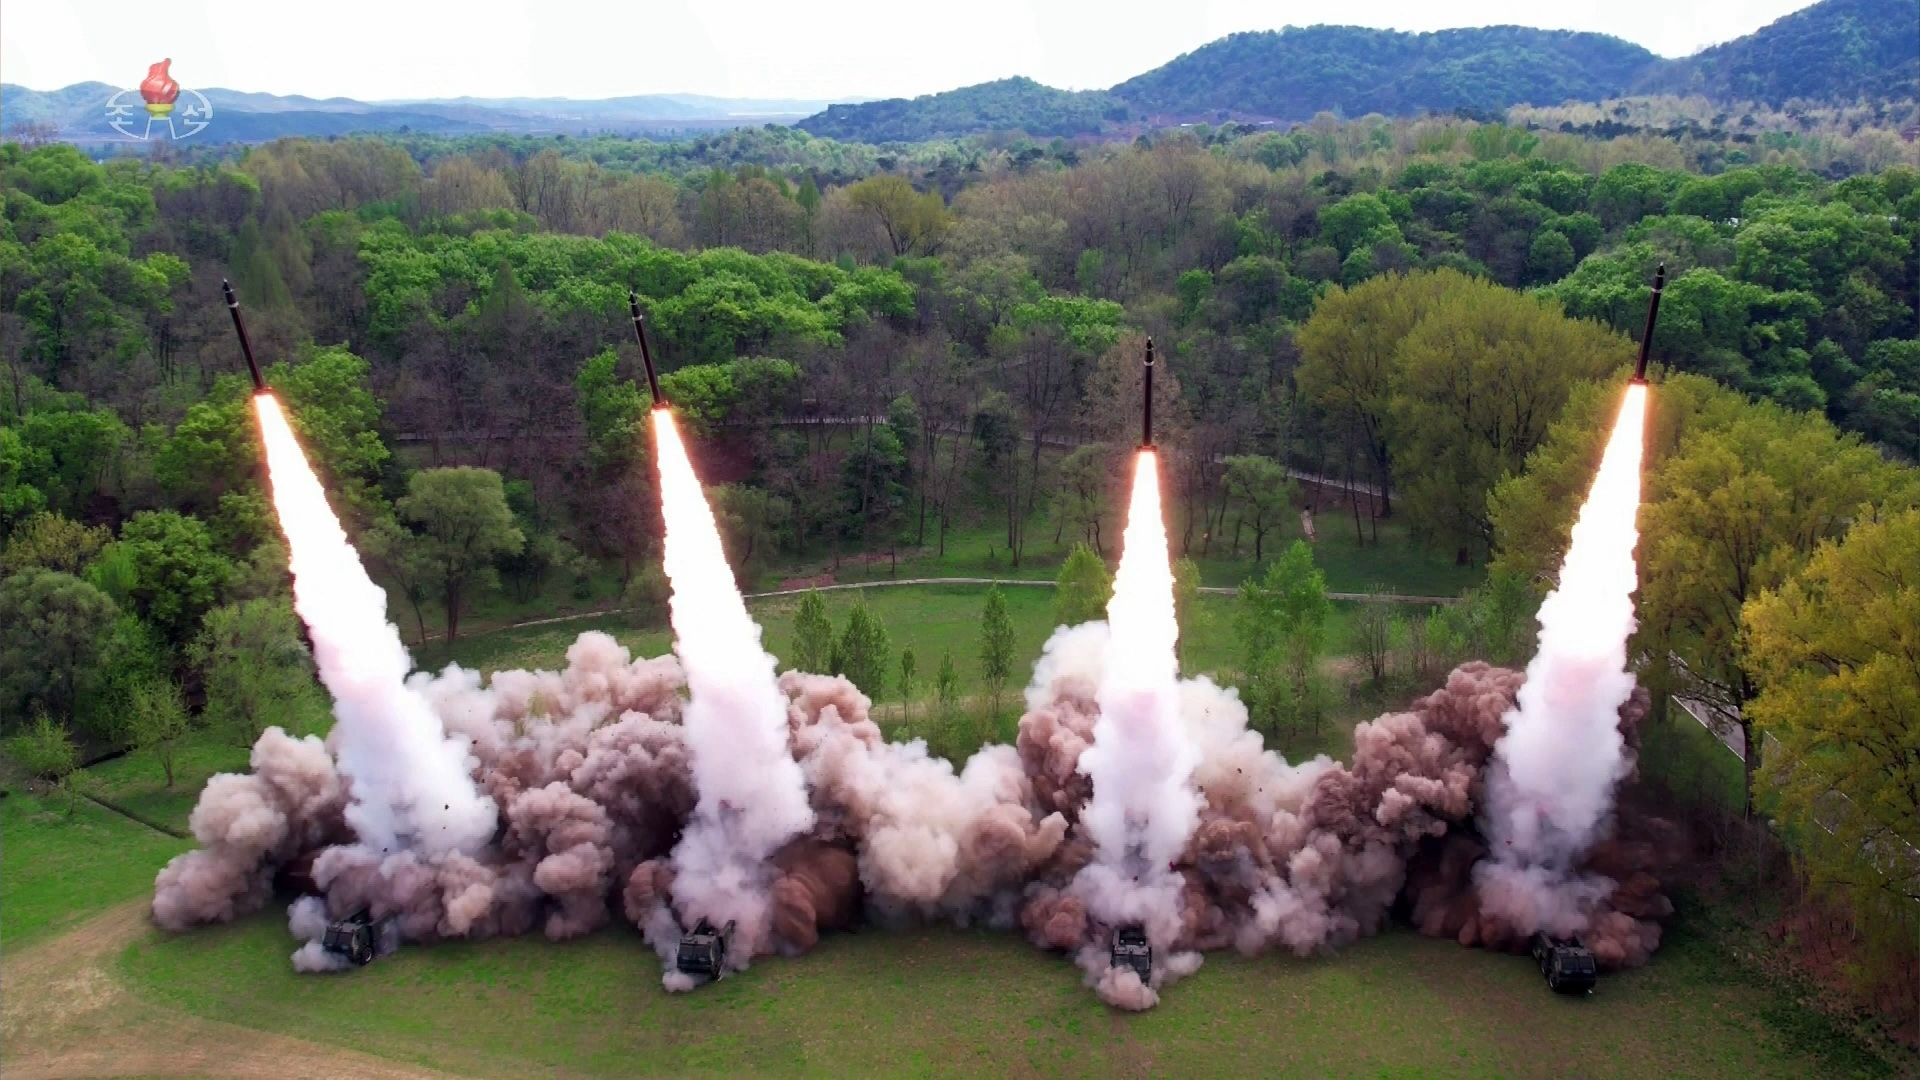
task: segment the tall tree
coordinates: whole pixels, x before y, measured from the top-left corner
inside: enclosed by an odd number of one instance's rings
[[[111,599],[87,582],[55,571],[33,568],[0,581],[0,691],[4,691],[4,716],[16,726],[34,714],[50,715],[65,726],[79,719],[102,672],[106,646],[119,611]]]
[[[1225,463],[1224,482],[1228,496],[1238,512],[1234,548],[1237,555],[1240,524],[1250,528],[1254,535],[1254,556],[1256,563],[1264,560],[1264,544],[1268,534],[1281,529],[1294,513],[1294,488],[1285,468],[1271,459],[1256,455],[1241,455],[1228,458]]]
[[[857,599],[849,611],[846,623],[835,645],[834,655],[836,674],[844,675],[876,701],[884,695],[888,672],[892,661],[889,634],[862,597]]]
[[[832,624],[827,612],[824,599],[817,589],[809,589],[800,599],[794,620],[792,653],[789,659],[789,666],[797,670],[813,673],[831,673],[834,637]]]
[[[1893,900],[1905,908],[1920,902],[1920,860],[1899,855],[1920,850],[1920,654],[1920,509],[1910,509],[1882,519],[1861,518],[1839,543],[1825,542],[1798,575],[1752,599],[1745,607],[1743,621],[1759,693],[1749,707],[1756,724],[1779,740],[1779,754],[1765,766],[1780,796],[1782,817],[1833,833],[1833,840],[1804,847],[1816,875],[1858,891],[1855,901]],[[1834,807],[1833,791],[1845,797],[1842,810]]]
[[[1082,543],[1076,545],[1063,563],[1057,577],[1054,598],[1054,615],[1058,625],[1071,626],[1105,618],[1107,605],[1112,595],[1112,576],[1105,563],[1093,549]]]
[[[1001,696],[1013,669],[1014,631],[1004,596],[997,583],[989,588],[983,609],[979,644],[982,674],[988,686],[992,715],[997,718],[1000,711]]]
[[[451,644],[457,637],[459,619],[475,593],[496,584],[495,559],[519,550],[524,540],[506,500],[500,474],[471,466],[423,470],[412,475],[407,494],[395,502],[400,516],[415,528],[419,555],[433,567],[433,579],[447,619],[445,639]]]

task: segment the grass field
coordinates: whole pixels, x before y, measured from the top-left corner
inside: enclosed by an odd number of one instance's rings
[[[68,798],[61,795],[40,797],[13,786],[0,802],[0,912],[0,948],[17,949],[77,925],[98,911],[151,890],[155,873],[172,856],[190,847],[190,842],[162,834],[81,798],[73,802],[70,814]]]
[[[658,987],[659,963],[630,930],[611,930],[558,946],[536,938],[412,948],[369,968],[339,977],[297,977],[286,960],[292,945],[276,912],[174,938],[150,933],[123,952],[118,967],[137,993],[182,1011],[477,1076],[562,1075],[992,1076],[1233,1075],[1324,1077],[1810,1077],[1875,1075],[1876,1062],[1730,964],[1713,943],[1677,928],[1651,968],[1606,979],[1593,998],[1574,1000],[1549,995],[1526,959],[1482,953],[1397,930],[1320,958],[1212,956],[1197,975],[1171,989],[1159,1010],[1137,1016],[1114,1013],[1094,999],[1066,958],[1038,952],[1008,933],[935,928],[838,936],[805,957],[761,960],[752,970],[690,995],[668,995]]]

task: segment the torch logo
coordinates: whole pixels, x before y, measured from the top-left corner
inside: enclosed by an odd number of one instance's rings
[[[112,128],[128,138],[143,141],[159,138],[174,140],[189,138],[207,127],[212,118],[213,110],[206,97],[197,91],[183,89],[169,74],[170,58],[151,65],[147,76],[136,90],[123,90],[116,93],[106,102],[107,122]],[[132,98],[136,95],[144,106],[142,118]],[[190,98],[183,105],[179,100],[183,93]]]

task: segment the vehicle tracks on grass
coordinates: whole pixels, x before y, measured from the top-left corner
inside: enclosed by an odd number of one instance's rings
[[[0,1001],[0,1044],[5,1046],[5,1074],[8,1080],[65,1080],[69,1078],[128,1076],[218,1077],[227,1080],[338,1080],[341,1076],[377,1080],[446,1080],[454,1075],[391,1061],[356,1051],[184,1014],[130,992],[113,967],[119,953],[150,930],[146,899],[120,904],[53,939],[8,954],[0,963],[0,981],[8,990]]]

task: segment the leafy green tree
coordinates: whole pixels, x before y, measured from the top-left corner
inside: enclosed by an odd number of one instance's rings
[[[1254,699],[1270,717],[1312,715],[1317,731],[1319,712],[1315,683],[1318,663],[1326,648],[1327,624],[1332,613],[1322,572],[1314,565],[1312,550],[1303,540],[1298,540],[1258,578],[1250,578],[1241,585],[1236,625],[1246,674],[1255,687]]]
[[[800,599],[794,620],[792,654],[788,665],[794,669],[814,673],[830,673],[833,666],[834,633],[823,596],[817,589],[809,589]]]
[[[238,745],[251,746],[266,727],[277,723],[292,730],[302,711],[312,706],[315,687],[311,656],[301,638],[293,607],[285,597],[255,599],[211,610],[206,617],[204,630],[189,650],[189,658],[206,686],[206,719],[231,730]]]
[[[1257,562],[1264,560],[1264,543],[1269,533],[1281,530],[1292,513],[1295,494],[1293,484],[1284,467],[1270,458],[1257,455],[1240,455],[1225,459],[1224,488],[1237,511],[1234,552],[1238,551],[1238,525],[1244,525],[1254,533],[1254,557]]]
[[[1103,560],[1085,543],[1075,545],[1062,566],[1057,578],[1054,599],[1054,611],[1056,623],[1067,626],[1103,619],[1112,593],[1112,576]]]
[[[168,509],[138,513],[123,526],[118,546],[130,557],[136,575],[129,593],[135,611],[158,630],[168,645],[183,645],[195,636],[205,613],[217,603],[236,570],[232,563],[218,551],[206,522]]]
[[[787,501],[762,488],[741,484],[729,484],[707,489],[709,502],[713,509],[727,555],[736,577],[743,582],[749,581],[752,571],[775,553],[779,538],[791,521],[791,506]]]
[[[1762,690],[1749,706],[1756,724],[1780,740],[1780,754],[1765,767],[1775,781],[1783,817],[1834,831],[1834,843],[1813,845],[1809,851],[1820,875],[1911,903],[1920,902],[1920,869],[1909,860],[1872,857],[1874,850],[1920,849],[1920,692],[1920,668],[1910,661],[1920,643],[1920,509],[1909,509],[1887,517],[1858,519],[1840,543],[1824,542],[1800,573],[1749,601],[1742,613],[1755,679]],[[1826,813],[1834,790],[1848,798],[1846,813]]]
[[[996,583],[989,588],[984,604],[979,644],[982,674],[988,686],[992,715],[997,718],[1000,714],[1001,696],[1013,669],[1014,630],[1003,592]]]
[[[111,598],[74,576],[35,567],[0,581],[0,692],[4,692],[5,716],[22,720],[34,714],[49,715],[69,727],[83,718],[101,676],[111,630],[119,614]]]
[[[112,538],[112,532],[103,526],[87,527],[56,513],[43,512],[34,515],[12,531],[0,556],[0,572],[11,574],[35,567],[41,567],[72,575],[80,575]]]
[[[126,705],[125,735],[132,749],[152,752],[163,768],[166,790],[173,790],[177,752],[180,745],[195,729],[195,717],[187,708],[179,685],[170,679],[150,677],[140,680],[131,687]]]
[[[496,584],[495,560],[519,551],[525,540],[506,501],[502,480],[498,473],[472,466],[423,470],[412,475],[407,495],[395,502],[399,515],[416,529],[418,554],[432,569],[431,579],[447,618],[446,641],[456,640],[459,619],[474,594]]]
[[[935,693],[939,708],[943,718],[950,718],[959,700],[959,678],[950,646],[943,651],[942,663],[935,677]]]
[[[857,182],[844,190],[849,205],[870,215],[882,229],[894,256],[903,257],[910,254],[931,255],[939,250],[954,222],[938,192],[917,193],[908,180],[896,174],[884,173]]]
[[[7,755],[22,769],[30,775],[47,782],[68,795],[68,815],[73,813],[74,797],[69,778],[78,766],[78,749],[67,730],[42,712],[29,730],[6,740]]]
[[[1748,813],[1752,811],[1752,775],[1762,765],[1762,750],[1748,707],[1759,690],[1747,651],[1739,614],[1748,601],[1783,582],[1809,558],[1820,541],[1840,537],[1850,522],[1920,503],[1920,474],[1891,464],[1855,437],[1842,437],[1822,419],[1789,412],[1765,403],[1747,408],[1723,428],[1694,428],[1654,472],[1641,518],[1640,646],[1675,665],[1685,691],[1740,723],[1746,752]]]
[[[1324,207],[1319,212],[1320,234],[1322,240],[1334,246],[1344,257],[1381,229],[1392,226],[1392,215],[1387,205],[1378,196],[1368,193],[1360,193]]]
[[[1303,397],[1318,407],[1348,420],[1359,432],[1382,489],[1383,513],[1391,514],[1392,413],[1400,365],[1398,353],[1402,341],[1428,312],[1446,304],[1454,293],[1472,287],[1473,279],[1458,271],[1445,269],[1376,279],[1350,290],[1336,288],[1324,295],[1296,337],[1303,357],[1296,376]]]
[[[888,671],[892,661],[889,635],[883,625],[866,603],[864,597],[859,597],[849,611],[846,623],[835,645],[835,672],[846,677],[876,700],[884,696]]]
[[[1374,598],[1363,601],[1355,607],[1350,626],[1351,647],[1354,653],[1363,663],[1374,686],[1383,686],[1390,674],[1393,646],[1394,604],[1383,596],[1391,590],[1383,584],[1369,586],[1369,595]]]
[[[899,660],[899,687],[903,709],[903,720],[911,724],[911,709],[916,687],[917,659],[913,649],[909,646],[902,649]]]
[[[1392,401],[1394,466],[1416,529],[1425,535],[1463,550],[1485,549],[1492,539],[1487,510],[1487,494],[1504,475],[1519,471],[1527,456],[1545,440],[1548,428],[1579,381],[1600,379],[1632,362],[1630,343],[1598,326],[1565,318],[1554,306],[1483,282],[1461,287],[1446,304],[1428,313],[1400,342]]]

